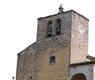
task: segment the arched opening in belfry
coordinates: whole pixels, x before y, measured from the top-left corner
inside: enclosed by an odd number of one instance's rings
[[[73,75],[71,79],[72,80],[87,80],[85,75],[83,73],[79,73],[74,75]]]
[[[56,35],[60,35],[61,33],[61,21],[62,20],[58,19],[56,21]]]
[[[49,21],[48,24],[47,33],[47,37],[51,37],[52,35],[52,21]]]

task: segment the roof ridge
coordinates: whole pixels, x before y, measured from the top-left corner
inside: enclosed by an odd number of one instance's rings
[[[83,17],[84,18],[89,21],[89,19],[87,18],[81,14],[80,14],[74,10],[70,9],[72,10],[70,10],[60,13],[58,13],[51,15],[45,17],[41,17],[37,19],[39,20],[51,17],[61,14],[71,12],[71,11],[74,12],[79,15]]]

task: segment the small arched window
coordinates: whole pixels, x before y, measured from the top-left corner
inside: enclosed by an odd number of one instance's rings
[[[49,21],[48,24],[47,33],[47,37],[51,37],[52,35],[52,21]]]
[[[51,56],[50,59],[50,64],[54,64],[55,62],[55,56]]]
[[[53,53],[50,53],[49,61],[49,65],[55,64],[56,60],[56,56],[55,52],[51,52]]]
[[[58,19],[56,21],[56,35],[60,35],[61,33],[61,21],[62,20]]]

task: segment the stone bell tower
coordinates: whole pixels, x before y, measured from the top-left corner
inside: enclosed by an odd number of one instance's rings
[[[46,17],[40,18],[38,20],[38,31],[37,40],[40,41],[38,40],[49,39],[56,38],[61,40],[62,41],[64,42],[62,43],[69,44],[70,44],[70,60],[71,58],[70,62],[72,63],[81,62],[86,60],[86,56],[88,55],[88,22],[89,20],[87,18],[72,10],[65,12],[63,11],[62,4],[59,8],[59,10],[58,14],[52,15]],[[47,36],[48,32],[47,34],[48,28],[50,28],[49,33],[50,33],[50,37]],[[56,32],[59,30],[59,33]],[[66,43],[65,41],[66,39]],[[81,56],[81,60],[80,58]]]
[[[62,6],[62,4],[59,8],[59,12],[56,14],[45,17],[38,18],[38,22],[37,37],[37,41],[28,47],[18,54],[17,71],[17,80],[68,80],[69,78],[69,66],[72,62],[73,63],[84,61],[86,60],[86,55],[88,55],[87,51],[88,47],[88,19],[76,12],[72,10],[64,12]],[[81,60],[80,58],[81,56]]]

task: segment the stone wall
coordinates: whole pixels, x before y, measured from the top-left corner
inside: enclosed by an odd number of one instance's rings
[[[17,75],[17,80],[31,80],[30,78],[32,75],[32,80],[58,80],[58,79],[63,80],[68,80],[69,64],[69,59],[70,45],[68,41],[66,40],[61,40],[61,39],[57,37],[53,37],[53,38],[46,39],[41,41],[39,41],[33,44],[20,53],[18,54]],[[49,64],[49,59],[50,53],[53,53],[51,52],[55,52],[56,58],[56,63],[52,65]]]
[[[83,62],[86,61],[86,57],[88,54],[88,20],[82,16],[75,12],[72,12],[72,21],[71,36],[71,56],[70,54],[71,58],[71,60],[70,58],[71,63]]]
[[[36,58],[37,60],[37,64],[36,62],[37,70],[37,80],[45,80],[43,79],[48,80],[68,80],[69,65],[69,57],[70,45],[67,43],[69,43],[68,41],[64,41],[63,39],[63,41],[59,39],[55,38],[51,38],[53,39],[50,39],[44,43],[45,42],[40,42],[45,45],[41,45],[40,43],[40,46],[42,46],[40,50],[41,51],[37,50],[37,56],[36,54],[37,58]],[[51,52],[55,52],[56,58],[56,63],[52,65],[49,65],[49,59],[50,53],[53,53]],[[48,47],[45,49],[42,48],[46,45],[46,42]]]
[[[28,47],[24,50],[18,54],[17,68],[17,71],[16,76],[17,80],[31,80],[29,78],[32,76],[34,80],[35,76],[34,78],[35,74],[35,62],[36,56],[35,58],[36,52],[36,51],[33,45],[32,45]]]

